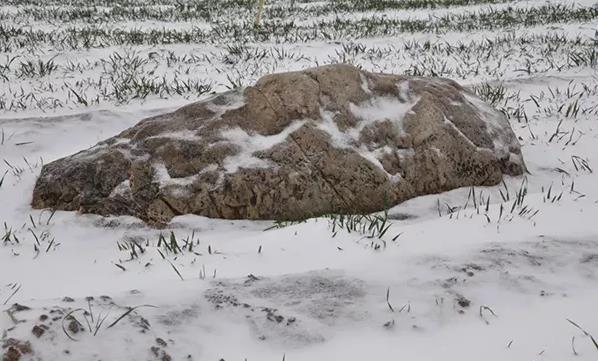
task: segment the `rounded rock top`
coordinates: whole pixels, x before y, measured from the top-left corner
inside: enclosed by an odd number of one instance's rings
[[[264,76],[255,85],[215,95],[209,99],[188,105],[173,112],[143,120],[136,125],[88,149],[45,165],[34,187],[32,206],[106,215],[131,215],[153,224],[166,224],[176,215],[195,214],[214,218],[296,220],[332,213],[369,213],[382,210],[414,197],[441,192],[464,186],[486,186],[498,184],[504,175],[522,175],[526,170],[519,143],[504,115],[455,82],[447,79],[371,73],[350,65],[340,64]]]

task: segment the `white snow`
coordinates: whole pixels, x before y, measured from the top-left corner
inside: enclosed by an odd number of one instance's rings
[[[598,337],[598,193],[597,128],[598,78],[596,65],[575,65],[570,56],[591,46],[559,42],[542,44],[531,36],[549,35],[595,43],[596,20],[462,32],[414,33],[341,42],[247,43],[249,51],[284,51],[296,57],[238,58],[235,64],[225,64],[226,44],[170,44],[65,50],[44,47],[21,50],[5,82],[0,74],[0,101],[24,105],[0,112],[0,342],[10,337],[30,341],[35,354],[29,360],[160,360],[151,349],[161,337],[172,360],[386,360],[537,361],[596,360],[598,353],[588,334]],[[156,53],[139,74],[211,81],[218,92],[230,86],[226,76],[239,77],[246,85],[267,72],[290,70],[344,60],[373,71],[400,73],[412,70],[433,71],[471,87],[482,84],[504,85],[509,100],[498,105],[511,113],[518,107],[528,116],[509,120],[522,146],[529,175],[510,179],[498,186],[460,189],[410,200],[389,210],[392,225],[381,240],[332,226],[330,218],[319,218],[266,231],[274,222],[231,221],[189,216],[177,217],[165,230],[154,229],[131,217],[102,217],[69,212],[31,209],[30,198],[41,165],[92,146],[150,116],[167,112],[199,98],[195,95],[163,94],[121,103],[100,97],[108,79],[99,60],[134,49],[145,59]],[[222,134],[225,141],[237,144],[243,152],[226,160],[227,170],[264,164],[251,154],[277,144],[302,124],[296,121],[279,136],[259,136],[231,128]],[[62,328],[64,315],[77,307],[107,319],[95,336],[86,331],[69,339]],[[398,124],[410,101],[353,105],[364,124],[387,116]],[[54,61],[64,67],[71,61],[82,69],[70,72],[62,68],[44,78],[19,76],[20,61],[46,59],[58,54]],[[426,19],[430,13],[489,11],[487,6],[381,12],[380,16]],[[350,146],[356,133],[341,133],[326,112],[322,126],[339,145]],[[192,243],[194,247],[175,254],[159,243],[160,233],[169,243],[172,231],[180,245]],[[42,313],[56,319],[39,339],[30,332]],[[100,103],[78,104],[63,85],[65,81]],[[28,20],[23,27],[56,30],[65,24]],[[540,6],[546,2],[492,4],[492,8]],[[488,59],[467,51],[483,43],[488,47]],[[343,44],[365,45],[365,52],[344,53]],[[111,328],[106,328],[132,306],[153,305],[136,309]],[[412,45],[425,43],[445,50],[434,53]],[[21,5],[0,5],[0,12],[18,12]],[[130,247],[134,240],[144,249],[131,259]],[[296,3],[305,7],[327,6],[327,1]],[[593,2],[549,1],[579,7]],[[578,101],[579,113],[566,115],[567,108]],[[163,24],[137,24],[131,21],[127,26],[155,28]],[[31,310],[12,312],[14,303],[29,306]],[[156,165],[165,182],[171,181],[162,167]],[[81,310],[73,314],[88,328]],[[370,11],[349,18],[378,16]],[[52,98],[65,103],[52,109]],[[5,56],[14,54],[0,53],[0,65],[5,64]],[[127,193],[126,181],[116,189]],[[516,205],[517,192],[526,196]],[[170,55],[179,59],[165,66]],[[381,156],[364,150],[364,157]],[[582,326],[587,335],[567,320]],[[531,64],[531,74],[521,71]],[[116,29],[126,22],[109,24]]]
[[[385,147],[374,149],[369,149],[364,143],[358,147],[360,135],[364,128],[380,122],[390,121],[396,127],[399,132],[403,131],[403,126],[402,121],[419,99],[409,95],[408,83],[402,82],[397,85],[401,93],[404,100],[391,97],[373,97],[369,100],[360,104],[349,103],[349,111],[356,117],[357,121],[356,126],[341,131],[334,120],[334,113],[321,109],[322,121],[317,124],[318,128],[326,132],[330,137],[332,144],[338,148],[351,148],[355,150],[363,157],[378,167],[391,178],[395,181],[399,180],[399,176],[390,174],[385,170],[380,161],[382,155],[393,152]]]
[[[131,192],[131,188],[130,181],[127,179],[115,187],[113,191],[109,194],[111,198],[118,196],[125,196]]]
[[[390,120],[400,131],[404,130],[402,122],[405,116],[417,102],[420,99],[410,99],[409,102],[403,101],[393,97],[374,97],[365,104],[350,104],[350,110],[359,121],[358,126],[348,131],[354,139],[358,139],[360,132],[366,127],[374,123]]]
[[[490,106],[478,98],[471,95],[465,92],[463,94],[466,100],[472,104],[480,113],[480,118],[485,120],[485,125],[486,123],[488,133],[492,136],[493,140],[494,150],[499,157],[510,156],[510,149],[513,145],[508,143],[508,139],[503,139],[504,132],[501,129],[501,124],[504,120],[501,114],[497,114]]]
[[[161,133],[159,135],[155,136],[147,137],[150,138],[167,138],[179,140],[191,140],[196,141],[201,139],[201,137],[196,134],[196,132],[189,130],[182,130],[180,131],[175,131],[171,132]]]
[[[155,172],[155,176],[161,186],[176,185],[184,186],[192,184],[197,177],[196,175],[185,177],[172,178],[168,172],[166,166],[162,163],[156,163],[152,165]]]
[[[272,167],[271,163],[264,159],[258,158],[254,153],[267,150],[284,141],[289,135],[303,126],[307,121],[303,120],[294,122],[277,134],[266,136],[256,133],[250,134],[239,127],[230,128],[221,132],[221,136],[223,137],[225,142],[232,144],[238,147],[239,151],[234,155],[226,157],[223,162],[224,169],[229,173],[235,172],[240,168],[263,168]]]

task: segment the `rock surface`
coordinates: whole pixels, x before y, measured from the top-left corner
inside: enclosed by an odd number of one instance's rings
[[[34,189],[32,204],[34,208],[50,208],[108,215],[133,215],[153,224],[165,224],[177,215],[193,213],[202,216],[235,219],[300,219],[330,213],[367,213],[381,210],[413,197],[445,191],[459,187],[496,185],[504,174],[519,175],[526,171],[519,144],[505,116],[453,81],[372,73],[347,65],[329,65],[303,71],[269,75],[262,78],[253,86],[216,95],[210,99],[188,105],[174,112],[143,120],[133,127],[88,149],[45,165]]]

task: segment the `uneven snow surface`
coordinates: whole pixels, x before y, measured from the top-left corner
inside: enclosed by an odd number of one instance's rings
[[[235,41],[225,29],[253,21],[254,9],[232,4],[211,19],[168,15],[177,5],[167,0],[141,4],[146,12],[118,10],[132,19],[121,18],[111,5],[102,4],[103,17],[63,20],[81,6],[45,5],[33,0],[8,1],[0,7],[0,353],[8,355],[10,342],[30,342],[32,352],[21,359],[94,361],[101,360],[430,360],[488,361],[597,360],[598,348],[591,339],[598,337],[598,151],[598,6],[595,1],[472,1],[467,5],[441,1],[432,11],[415,1],[398,8],[379,1],[381,7],[351,11],[332,7],[331,2],[268,1],[264,21],[294,22],[284,36],[282,26],[263,25],[272,35],[245,32]],[[176,217],[167,229],[152,229],[131,217],[110,218],[66,212],[32,210],[28,202],[42,164],[88,148],[146,118],[208,96],[210,92],[250,83],[264,74],[335,62],[351,62],[368,70],[450,78],[465,85],[506,114],[521,143],[529,174],[521,178],[507,178],[501,186],[459,190],[410,200],[388,211],[389,230],[371,234],[368,220],[334,217],[311,219],[301,223],[226,221],[190,216]],[[275,137],[252,138],[233,128],[222,136],[242,143],[247,150],[258,150],[280,141]],[[409,111],[404,105],[383,102],[353,109],[364,121],[375,115]],[[86,48],[74,29],[138,31],[130,37],[111,34],[88,38]],[[57,68],[47,73],[37,64],[51,59]],[[229,159],[231,169],[241,162],[258,161],[250,159]],[[528,11],[509,19],[501,11]],[[10,27],[38,31],[19,35]],[[186,31],[193,41],[182,43]],[[159,37],[169,29],[180,32]],[[172,134],[184,140],[189,134]]]

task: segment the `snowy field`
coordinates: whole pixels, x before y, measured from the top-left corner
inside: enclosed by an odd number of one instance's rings
[[[0,322],[0,354],[10,361],[9,345],[31,352],[21,360],[289,360],[513,360],[598,360],[598,190],[598,3],[594,0],[509,1],[505,0],[268,0],[261,28],[253,28],[257,2],[250,0],[45,0],[3,0],[0,5]],[[521,143],[529,174],[494,187],[461,189],[411,200],[373,218],[329,216],[297,223],[213,220],[194,216],[177,217],[167,229],[152,229],[132,217],[113,218],[30,209],[31,192],[41,165],[86,148],[129,127],[145,117],[164,112],[225,90],[250,84],[264,74],[340,62],[351,63],[372,71],[448,77],[465,85],[506,114]]]

